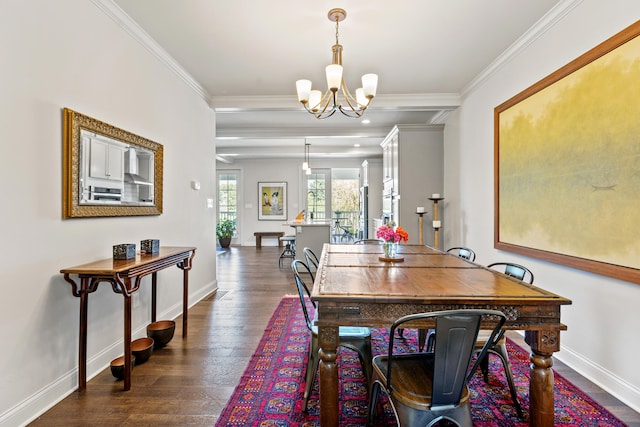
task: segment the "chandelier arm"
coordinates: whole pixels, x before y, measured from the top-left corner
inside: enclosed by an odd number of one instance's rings
[[[343,108],[341,105],[338,108],[342,114],[348,117],[353,118],[358,118],[362,116],[364,112],[364,110],[356,110]]]
[[[332,116],[337,110],[336,106],[334,104],[331,109],[327,110],[328,102],[327,105],[322,111],[313,113],[316,118],[319,119],[325,119]]]
[[[341,86],[341,90],[344,98],[349,107],[357,116],[353,116],[345,113],[345,107],[344,109],[341,104],[339,108],[340,111],[347,115],[351,117],[360,117],[366,108],[367,107],[360,107],[356,99],[349,91],[345,81],[343,78]]]
[[[309,107],[308,103],[304,105],[306,110],[310,113],[314,115],[318,119],[325,119],[332,116],[338,109],[338,107],[335,102],[335,93],[327,89],[327,92],[323,95],[319,104],[318,105],[324,104],[322,108],[314,110]],[[332,100],[334,101],[330,109],[329,107]],[[330,96],[331,93],[334,96]]]
[[[329,95],[331,91],[328,89],[321,97],[319,101],[316,105],[317,106],[323,105],[323,108],[311,108],[315,106],[311,106],[308,100],[303,105],[307,112],[311,113],[315,115],[324,113],[328,106],[331,99]],[[319,109],[321,111],[318,113]]]
[[[329,107],[332,100],[334,101],[333,104],[334,104],[331,110],[335,110],[335,94],[329,89],[327,89],[327,90],[321,99],[320,104],[324,104],[319,113],[317,114],[321,115],[325,114],[325,113]]]

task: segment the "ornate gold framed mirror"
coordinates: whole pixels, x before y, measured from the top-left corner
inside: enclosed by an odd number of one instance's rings
[[[157,143],[69,109],[65,107],[63,116],[63,218],[156,215],[162,214],[163,146]]]

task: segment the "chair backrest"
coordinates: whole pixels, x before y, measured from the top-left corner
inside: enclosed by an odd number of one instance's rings
[[[311,330],[312,326],[311,318],[308,305],[306,304],[311,304],[315,310],[315,304],[310,300],[311,292],[304,280],[303,275],[307,274],[310,279],[312,274],[307,264],[300,260],[296,260],[292,261],[291,267],[294,274],[294,278],[297,289],[303,312],[308,329]]]
[[[319,261],[315,253],[308,247],[304,247],[303,252],[305,256],[306,262],[309,269],[313,271],[317,271],[319,263]]]
[[[465,247],[454,247],[447,250],[448,253],[452,253],[455,254],[460,257],[468,260],[473,262],[475,259],[476,255],[474,251],[469,248]]]
[[[404,326],[407,322],[435,318],[435,342],[433,364],[432,403],[431,410],[459,404],[464,388],[471,375],[490,347],[496,344],[500,335],[500,331],[506,320],[505,316],[502,312],[494,310],[484,310],[464,309],[415,314],[402,317],[395,322],[390,329],[388,354],[389,358],[387,369],[387,384],[391,386],[393,346],[395,330]],[[470,363],[479,330],[483,320],[493,324],[492,333],[479,354],[475,364],[470,369]]]
[[[382,240],[376,239],[361,239],[353,242],[353,244],[382,244],[383,242]]]
[[[505,274],[518,279],[526,282],[532,284],[534,280],[534,276],[532,272],[526,267],[518,264],[506,262],[497,262],[488,265],[487,267],[502,270]]]

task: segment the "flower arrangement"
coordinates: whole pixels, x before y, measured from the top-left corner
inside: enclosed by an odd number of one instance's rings
[[[400,226],[394,228],[395,224],[392,220],[386,224],[379,227],[376,232],[376,237],[380,238],[386,242],[392,243],[407,242],[409,237],[407,232]]]

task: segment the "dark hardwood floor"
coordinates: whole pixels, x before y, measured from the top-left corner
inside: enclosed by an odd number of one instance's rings
[[[132,389],[126,393],[122,389],[122,381],[115,380],[108,368],[89,381],[85,393],[74,392],[29,425],[32,426],[195,426],[213,426],[231,394],[259,341],[266,325],[282,296],[295,294],[292,275],[289,268],[278,268],[279,249],[275,247],[234,247],[229,250],[220,251],[217,257],[217,275],[219,290],[189,310],[189,336],[183,340],[178,318],[174,339],[164,348],[156,350],[147,362],[135,368],[132,374]],[[584,390],[630,426],[640,427],[640,415],[557,361],[554,366],[556,371]],[[517,341],[522,342],[518,334],[509,334]]]

